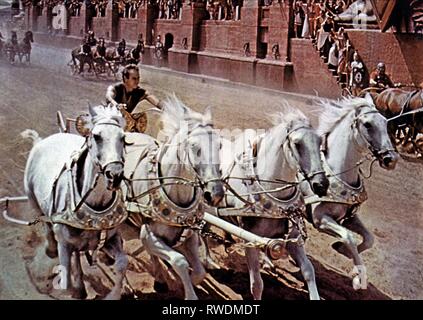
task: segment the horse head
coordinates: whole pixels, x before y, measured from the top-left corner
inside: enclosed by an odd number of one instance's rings
[[[222,199],[224,195],[223,184],[221,180],[220,161],[219,154],[221,143],[221,138],[214,130],[210,111],[208,108],[204,114],[197,113],[191,110],[180,102],[175,96],[166,100],[162,120],[165,125],[164,132],[166,136],[170,137],[171,145],[178,145],[177,156],[178,160],[187,166],[199,184],[203,191],[205,200],[212,205],[217,205]]]
[[[387,120],[376,108],[373,99],[369,93],[363,97],[350,97],[334,103],[322,103],[330,107],[321,115],[321,124],[319,131],[323,134],[331,133],[340,124],[346,121],[340,131],[350,130],[352,139],[359,154],[363,154],[369,151],[379,162],[380,166],[388,170],[394,169],[398,160],[398,156],[389,137],[387,127]]]
[[[106,180],[108,189],[113,190],[118,189],[123,178],[124,160],[124,133],[123,129],[125,125],[125,121],[122,115],[118,109],[114,107],[101,105],[93,107],[89,104],[89,114],[84,117],[77,126],[78,130],[86,139],[89,152],[96,165]]]
[[[398,156],[389,137],[387,130],[387,119],[379,113],[379,112],[376,108],[372,98],[370,95],[366,95],[363,99],[358,98],[362,104],[362,105],[356,108],[352,127],[356,141],[361,146],[368,149],[379,162],[380,166],[385,169],[390,170],[394,169],[398,160]]]
[[[329,183],[322,165],[320,151],[321,139],[312,127],[308,118],[300,110],[286,106],[287,110],[279,115],[278,123],[284,127],[283,134],[282,147],[289,164],[298,170],[304,178],[309,184],[315,194],[322,196],[326,195]]]

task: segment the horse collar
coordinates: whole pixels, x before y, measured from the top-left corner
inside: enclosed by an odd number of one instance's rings
[[[250,200],[254,205],[251,214],[245,213],[242,215],[249,215],[262,218],[289,218],[296,212],[305,210],[304,200],[298,187],[294,187],[295,189],[292,196],[288,199],[280,199],[275,197],[266,191],[266,189],[260,184],[259,180],[260,180],[255,171],[254,164],[256,158],[253,153],[254,144],[249,146],[244,155],[243,168],[247,177],[252,181],[244,183],[249,193]]]
[[[193,227],[197,226],[201,223],[204,213],[203,206],[202,193],[199,189],[195,190],[195,195],[193,200],[188,207],[181,207],[174,203],[168,196],[161,185],[157,185],[157,181],[160,184],[163,179],[160,175],[160,163],[159,159],[163,152],[163,147],[151,149],[147,154],[148,160],[148,178],[150,182],[149,188],[148,201],[143,203],[137,202],[127,202],[128,211],[141,213],[144,216],[153,220],[158,221],[167,225],[181,227]]]
[[[54,185],[62,174],[66,174],[68,186],[67,190],[66,199],[65,210],[58,212],[52,212],[51,217],[51,221],[54,223],[58,223],[65,224],[78,229],[98,231],[115,228],[127,219],[127,212],[124,207],[122,193],[121,189],[115,192],[113,200],[109,206],[109,207],[99,211],[92,208],[86,204],[83,197],[79,194],[77,183],[77,168],[76,164],[83,153],[88,151],[84,148],[71,158],[69,163],[65,164],[64,168],[56,179]],[[53,190],[53,199],[56,199],[55,188]],[[76,198],[80,199],[78,203]]]
[[[352,186],[338,177],[332,170],[327,162],[326,158],[324,154],[322,154],[323,167],[327,174],[329,181],[329,187],[327,196],[323,197],[321,202],[333,202],[345,204],[350,205],[360,205],[368,199],[367,193],[365,189],[364,184],[361,177],[359,177],[359,186],[357,187]]]

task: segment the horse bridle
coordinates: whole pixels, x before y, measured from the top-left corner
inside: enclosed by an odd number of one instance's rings
[[[357,132],[360,137],[365,143],[367,147],[367,149],[371,152],[374,157],[378,158],[382,155],[386,154],[391,151],[396,151],[393,149],[389,149],[379,150],[372,145],[366,138],[358,127],[358,120],[363,116],[369,114],[376,113],[380,114],[378,110],[371,110],[366,112],[365,112],[358,115],[354,117],[354,119],[351,125],[351,128]]]
[[[123,157],[122,160],[118,160],[112,161],[107,163],[103,166],[98,159],[97,155],[94,160],[95,165],[99,167],[100,170],[98,171],[103,175],[105,175],[106,168],[110,165],[113,164],[121,164],[123,167],[125,162]],[[122,128],[122,126],[117,123],[113,122],[100,122],[98,123],[97,123],[93,126],[102,125],[111,125],[116,126],[120,128]],[[86,141],[86,143],[89,150],[91,147],[90,138],[89,140],[90,136],[92,139],[92,131],[91,129],[90,135],[87,136]]]
[[[99,174],[105,175],[106,167],[114,163],[120,164],[124,167],[124,159],[120,160],[112,161],[103,166],[100,164],[97,156],[93,159],[95,165],[99,167],[99,171],[96,175],[92,184],[85,194],[81,198],[79,202],[75,206],[74,212],[78,211],[85,202],[85,201],[94,189],[96,187],[99,176]],[[86,147],[83,146],[81,151],[77,154],[80,156],[87,148],[89,153],[92,145],[89,138],[92,137],[92,129],[89,135],[86,136],[86,139],[84,144]],[[118,123],[114,122],[110,122],[104,121],[106,122],[100,122],[95,124],[94,126],[99,125],[113,125],[122,128]],[[67,168],[66,164],[62,167],[62,172]],[[71,162],[75,164],[78,158]],[[53,192],[55,192],[55,186],[53,186]],[[55,205],[53,202],[53,208]]]
[[[326,172],[323,170],[307,173],[305,172],[300,165],[300,161],[296,156],[297,152],[293,152],[291,145],[292,142],[290,138],[291,134],[301,129],[311,130],[311,127],[303,125],[295,128],[289,131],[288,132],[284,140],[281,145],[283,148],[283,145],[287,142],[290,149],[292,156],[297,164],[298,171],[299,171],[306,181],[310,182],[310,180],[314,178],[314,177],[319,174],[323,174]]]
[[[194,173],[195,175],[195,179],[201,189],[204,189],[205,185],[210,182],[216,180],[220,180],[220,178],[218,179],[214,179],[206,181],[203,181],[203,180],[200,174],[194,164],[192,160],[188,151],[185,151],[185,158],[189,161],[187,161],[190,167]],[[182,142],[181,142],[176,145],[178,147],[177,152],[177,158],[182,164],[183,160],[182,158],[179,154],[180,150],[179,147],[180,145],[184,145],[184,150],[186,150],[185,146],[187,142],[188,139]],[[210,124],[206,124],[208,125],[199,125],[195,127],[188,131],[187,136],[188,137],[190,137],[193,132],[200,127],[210,126],[212,130],[214,125]],[[205,134],[209,134],[212,133],[211,129],[210,131],[209,131]],[[172,144],[168,144],[169,147]]]

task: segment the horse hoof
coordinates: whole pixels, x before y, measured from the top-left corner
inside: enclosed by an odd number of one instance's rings
[[[75,290],[72,294],[72,298],[80,300],[85,300],[87,297],[87,293],[85,288],[80,288],[82,289],[75,289]]]
[[[168,285],[166,283],[162,283],[157,281],[154,281],[154,287],[153,287],[155,291],[155,292],[160,293],[165,293],[169,291]]]
[[[357,276],[355,276],[352,281],[352,285],[354,290],[357,291],[361,289],[362,289],[361,286],[360,278]]]
[[[332,244],[332,248],[339,253],[343,255],[348,258],[352,259],[352,255],[351,254],[347,248],[344,243],[340,242],[336,242]]]

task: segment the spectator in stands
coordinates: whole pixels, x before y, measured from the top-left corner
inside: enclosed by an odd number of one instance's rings
[[[238,20],[239,18],[239,13],[238,9],[239,11],[240,0],[232,0],[232,20]]]
[[[304,14],[304,17],[302,30],[301,37],[307,39],[311,38],[310,37],[310,15],[309,15],[311,8],[310,0],[305,1],[307,2],[301,2],[301,6],[303,10]]]
[[[339,62],[339,55],[338,57],[339,52],[339,48],[337,40],[337,33],[336,33],[332,30],[330,33],[330,39],[331,46],[328,53],[328,68],[332,71],[333,71],[337,70]]]
[[[293,8],[294,12],[294,27],[295,37],[300,38],[302,37],[302,33],[305,16],[305,14],[302,6],[302,2],[299,0],[295,0]]]
[[[336,39],[338,48],[338,54],[339,58],[338,65],[338,76],[347,72],[347,67],[348,63],[352,60],[350,51],[351,45],[348,36],[343,27],[341,27],[338,32],[337,35]]]
[[[386,69],[386,67],[384,63],[383,62],[379,62],[375,70],[371,73],[370,78],[370,85],[381,89],[385,89],[394,87],[394,85],[389,76],[385,73]]]
[[[219,9],[220,4],[218,1],[214,0],[208,0],[208,9],[211,21],[212,20],[216,20],[218,19]]]
[[[309,22],[310,36],[313,40],[316,38],[316,27],[317,19],[319,15],[317,3],[318,0],[311,0],[311,2],[308,2],[309,10],[308,14],[309,18]]]
[[[330,12],[326,12],[325,15],[325,19],[322,24],[319,32],[319,36],[318,40],[317,47],[320,52],[321,57],[325,60],[327,60],[328,59],[329,51],[332,45],[332,39],[330,35],[333,30],[335,30],[335,25],[332,14]]]
[[[353,56],[353,60],[350,65],[349,70],[350,68],[350,76],[349,83],[352,95],[354,96],[358,96],[365,86],[365,70],[364,65],[357,51],[355,51]]]
[[[347,9],[346,3],[342,0],[337,0],[335,5],[333,9],[334,14],[338,15],[339,14],[343,12]]]

